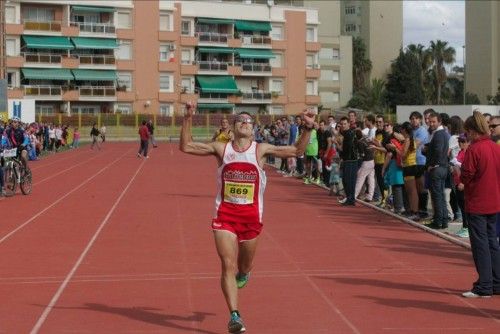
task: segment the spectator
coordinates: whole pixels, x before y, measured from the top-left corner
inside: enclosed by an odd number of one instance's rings
[[[100,145],[98,141],[98,138],[100,133],[98,129],[97,128],[97,124],[94,123],[91,130],[90,134],[92,142],[90,149],[94,150],[93,149],[95,145],[100,151]]]
[[[331,146],[331,138],[332,134],[329,128],[326,124],[322,119],[319,123],[318,134],[318,159],[320,159],[324,167],[327,162],[329,150]],[[321,181],[327,186],[329,186],[329,171],[323,168],[322,171],[322,177]]]
[[[148,158],[148,150],[149,136],[150,136],[146,121],[144,120],[143,120],[139,129],[138,133],[140,137],[140,146],[139,150],[137,154],[137,157],[141,158],[141,153],[144,158]]]
[[[315,165],[318,171],[318,158],[317,158],[319,150],[318,137],[317,133],[319,125],[316,123],[314,123],[314,127],[311,131],[310,138],[305,150],[305,169],[306,175],[304,179],[304,183],[307,184],[315,183],[319,184],[320,182],[319,177],[313,178],[313,165]]]
[[[366,181],[368,188],[368,192],[364,200],[367,202],[371,202],[373,199],[374,190],[375,186],[375,175],[374,152],[369,147],[369,138],[363,135],[362,130],[356,128],[356,133],[357,143],[360,161],[361,161],[361,165],[357,173],[357,177],[355,187],[355,198],[358,197],[365,182]]]
[[[419,216],[422,218],[427,218],[428,214],[427,208],[429,199],[428,192],[425,186],[425,173],[426,157],[422,153],[422,149],[429,139],[429,134],[426,128],[422,124],[422,115],[417,111],[415,111],[410,114],[410,121],[412,128],[414,140],[416,147],[416,163],[415,180],[418,197]],[[427,120],[430,112],[427,113]]]
[[[347,196],[339,202],[343,205],[355,206],[355,190],[358,167],[358,154],[355,133],[346,117],[340,119],[341,133],[344,138],[340,147],[341,151],[342,167],[342,177],[343,187]]]
[[[419,220],[418,209],[419,205],[416,180],[417,170],[417,157],[416,155],[418,143],[414,138],[412,125],[408,122],[404,122],[401,127],[401,132],[404,138],[402,150],[398,152],[402,157],[402,161],[405,191],[408,199],[409,213],[408,218],[417,221]]]
[[[220,127],[214,134],[212,138],[212,141],[216,141],[226,143],[232,140],[233,135],[229,125],[229,120],[225,117],[221,119],[220,123]],[[152,128],[152,123],[151,126]]]
[[[465,214],[464,184],[460,180],[460,169],[465,157],[465,153],[467,150],[470,143],[466,135],[463,134],[458,137],[458,141],[460,148],[460,150],[455,158],[451,162],[453,169],[453,178],[456,189],[456,193],[457,203],[462,213],[462,228],[455,234],[462,238],[469,238],[468,223],[467,214]]]
[[[386,135],[387,133],[386,141],[383,143],[387,152],[382,173],[384,176],[385,184],[389,186],[392,193],[392,204],[394,212],[398,214],[402,214],[404,205],[403,198],[403,189],[404,181],[402,165],[402,156],[397,152],[402,150],[402,144],[394,135],[395,132],[400,132],[399,127],[395,126],[395,127],[389,122],[385,124]]]
[[[357,115],[355,111],[351,110],[348,113],[348,121],[351,129],[355,129],[357,126]]]
[[[371,141],[375,138],[376,132],[375,121],[376,123],[375,117],[371,114],[369,114],[365,116],[364,123],[364,128],[362,132],[363,136],[367,137],[367,139]]]
[[[150,138],[149,138],[151,145],[152,143],[153,148],[156,148],[157,146],[156,141],[154,135],[155,127],[152,120],[150,118],[147,123],[147,127],[149,132]]]
[[[449,136],[441,123],[441,115],[432,111],[428,116],[429,122],[429,128],[432,132],[430,142],[426,146],[425,152],[427,157],[426,166],[430,179],[430,188],[431,198],[434,210],[434,215],[433,220],[429,227],[437,229],[443,229],[448,227],[448,215],[445,197],[445,182],[448,175],[448,160]]]
[[[500,144],[500,116],[495,116],[490,119],[490,121],[489,126],[491,138],[495,143]]]
[[[78,148],[79,146],[80,137],[80,133],[78,128],[77,126],[74,130],[73,137],[72,148]]]
[[[467,150],[461,168],[461,180],[464,185],[465,199],[465,211],[468,216],[470,241],[475,266],[479,276],[478,280],[474,282],[471,290],[463,293],[464,297],[469,298],[488,297],[494,294],[500,294],[500,251],[497,236],[495,231],[496,215],[500,210],[500,146],[496,145],[489,138],[490,132],[485,117],[478,111],[474,111],[472,116],[468,117],[464,125],[467,135],[471,139],[471,144]]]
[[[386,141],[386,133],[384,129],[384,120],[383,115],[377,115],[375,123],[376,127],[375,138],[371,142],[369,148],[374,151],[375,175],[376,177],[377,185],[375,193],[376,199],[380,201],[379,205],[380,204],[384,203],[386,188],[383,175],[382,174],[383,166],[384,166],[386,150],[382,143]]]

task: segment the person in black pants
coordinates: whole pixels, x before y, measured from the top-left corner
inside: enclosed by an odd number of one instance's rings
[[[339,201],[343,205],[355,206],[355,188],[358,169],[359,164],[358,163],[357,142],[355,134],[355,130],[350,128],[348,117],[343,117],[340,121],[341,133],[343,137],[342,143],[340,146],[340,156],[342,160],[342,180],[344,188],[347,197]]]

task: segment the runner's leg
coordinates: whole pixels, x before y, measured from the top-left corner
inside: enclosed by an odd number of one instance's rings
[[[214,238],[218,255],[221,261],[221,287],[226,300],[227,305],[230,311],[238,310],[238,291],[236,283],[235,276],[237,269],[237,256],[238,248],[236,235],[226,231],[214,231]]]

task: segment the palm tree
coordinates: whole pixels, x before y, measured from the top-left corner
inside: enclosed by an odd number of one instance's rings
[[[444,65],[447,64],[453,64],[455,61],[455,56],[456,52],[454,48],[450,46],[448,46],[448,42],[439,40],[435,41],[431,41],[429,51],[431,55],[433,62],[433,71],[435,75],[435,82],[437,97],[437,104],[441,104],[441,89],[447,78],[447,74]]]
[[[349,107],[358,108],[375,113],[382,113],[386,106],[386,82],[381,79],[373,79],[370,84],[367,85],[362,89],[355,93],[353,97],[349,102],[347,106]]]
[[[366,47],[363,41],[360,37],[354,37],[353,40],[353,70],[354,92],[361,90],[365,87],[365,81],[367,74],[371,71],[372,67],[372,63],[366,56]]]
[[[427,82],[426,81],[426,76],[432,64],[432,58],[430,53],[428,49],[424,46],[420,44],[414,45],[416,44],[411,44],[407,46],[407,52],[413,54],[417,59],[421,67],[420,70],[421,84],[421,88],[423,92],[427,91],[426,86]]]

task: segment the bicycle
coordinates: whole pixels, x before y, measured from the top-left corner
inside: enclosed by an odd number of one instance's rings
[[[2,152],[1,155],[5,160],[4,175],[4,180],[5,196],[8,197],[13,196],[16,192],[17,186],[19,183],[21,191],[23,195],[29,195],[32,190],[32,174],[30,169],[22,164],[18,157],[18,151],[17,147],[12,149],[7,149]]]

